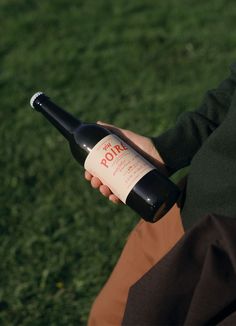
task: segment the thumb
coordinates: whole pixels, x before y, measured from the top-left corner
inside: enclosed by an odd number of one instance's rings
[[[97,124],[110,127],[114,128],[118,128],[114,126],[114,125],[106,123],[106,122],[101,121],[97,121]]]
[[[105,122],[99,121],[97,121],[97,124],[101,125],[108,129],[109,130],[120,133],[124,130],[116,126]]]

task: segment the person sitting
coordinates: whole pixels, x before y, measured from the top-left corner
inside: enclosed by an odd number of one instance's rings
[[[236,130],[235,126],[236,120],[236,64],[232,64],[230,76],[222,82],[217,88],[207,92],[198,110],[182,113],[173,128],[156,137],[146,137],[129,130],[125,130],[112,125],[103,123],[107,128],[121,133],[157,161],[163,174],[170,175],[189,165],[187,180],[182,190],[181,201],[177,202],[169,212],[160,220],[153,224],[148,223],[141,220],[131,233],[116,265],[111,275],[96,299],[91,309],[88,324],[90,326],[121,325],[130,287],[146,273],[163,257],[170,251],[183,236],[185,232],[193,227],[203,217],[210,214],[215,214],[236,217]],[[120,203],[119,199],[96,177],[85,171],[85,177],[91,184],[93,188],[99,189],[101,193],[115,203]]]

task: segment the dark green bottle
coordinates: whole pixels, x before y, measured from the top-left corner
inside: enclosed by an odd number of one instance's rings
[[[41,92],[37,92],[31,99],[30,103],[33,108],[42,113],[49,122],[56,127],[69,143],[74,158],[92,174],[96,176],[105,184],[109,187],[114,194],[135,211],[144,219],[149,222],[154,222],[160,219],[173,205],[177,200],[180,192],[178,187],[165,176],[159,172],[157,168],[140,154],[130,145],[129,140],[126,141],[109,130],[102,126],[94,123],[83,123],[61,108],[51,101],[46,95]]]

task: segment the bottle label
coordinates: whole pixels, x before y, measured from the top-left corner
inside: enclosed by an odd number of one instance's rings
[[[110,134],[98,142],[93,148],[86,158],[84,166],[87,171],[101,180],[103,184],[107,185],[118,198],[125,203],[127,197],[129,193],[138,181],[146,174],[155,168],[155,167],[116,135]]]

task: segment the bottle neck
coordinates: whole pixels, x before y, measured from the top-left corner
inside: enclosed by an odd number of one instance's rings
[[[81,122],[70,114],[59,107],[54,103],[46,96],[42,94],[36,98],[33,104],[34,108],[38,111],[42,113],[59,131],[68,141],[72,138],[74,130],[81,124]]]

